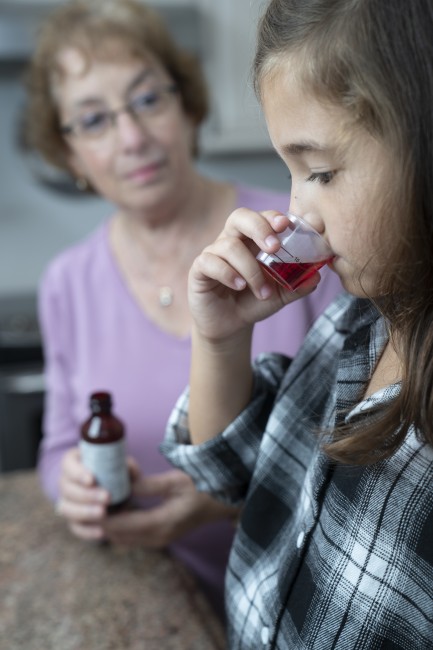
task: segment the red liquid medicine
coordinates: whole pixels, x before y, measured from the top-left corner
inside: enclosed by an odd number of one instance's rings
[[[316,262],[283,262],[271,260],[265,264],[259,260],[262,267],[272,278],[286,288],[296,289],[298,287],[309,278],[313,276],[315,272],[321,268],[333,258],[328,259]]]
[[[260,251],[256,258],[266,273],[285,288],[293,291],[309,278],[313,276],[315,272],[334,258],[332,250],[324,238],[308,223],[300,217],[287,213],[290,222],[286,230],[278,234],[281,245],[280,249],[274,253],[270,254]]]

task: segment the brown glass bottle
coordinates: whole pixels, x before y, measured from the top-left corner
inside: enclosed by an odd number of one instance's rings
[[[130,495],[130,482],[126,463],[125,444],[125,431],[123,423],[112,412],[112,398],[110,393],[101,391],[92,393],[89,400],[91,415],[81,426],[80,450],[82,462],[93,474],[97,483],[106,489],[110,495],[110,504],[107,510],[112,513],[122,508],[128,500]]]

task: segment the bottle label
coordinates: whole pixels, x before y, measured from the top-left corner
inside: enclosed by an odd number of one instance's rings
[[[97,483],[108,491],[111,497],[110,505],[114,505],[120,503],[128,498],[130,491],[129,477],[126,464],[125,455],[125,446],[124,439],[113,443],[101,444],[96,444],[81,440],[79,444],[81,457],[83,464],[91,471],[95,478]]]

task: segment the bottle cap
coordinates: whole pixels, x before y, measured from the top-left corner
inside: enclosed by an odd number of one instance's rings
[[[91,410],[95,413],[111,409],[112,403],[112,398],[110,393],[105,391],[99,391],[91,394],[89,402]]]

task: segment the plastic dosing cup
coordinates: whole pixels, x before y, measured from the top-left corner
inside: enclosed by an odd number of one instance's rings
[[[270,254],[260,251],[256,258],[270,276],[286,288],[293,291],[333,258],[333,252],[321,235],[311,226],[298,216],[287,214],[290,223],[286,230],[277,235],[281,242],[281,247],[276,253]]]

